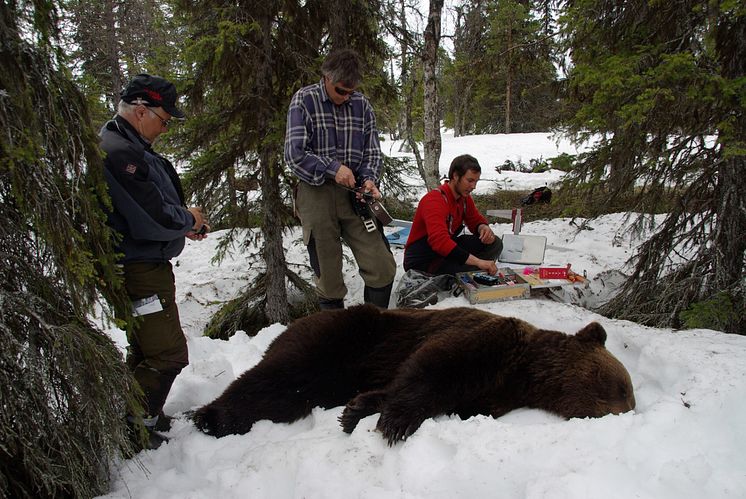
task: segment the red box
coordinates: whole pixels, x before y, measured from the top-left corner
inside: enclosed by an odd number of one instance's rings
[[[568,279],[568,267],[539,267],[539,275],[540,279]]]

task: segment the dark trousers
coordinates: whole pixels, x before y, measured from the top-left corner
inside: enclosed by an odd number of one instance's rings
[[[479,270],[478,267],[464,264],[438,255],[429,245],[424,237],[407,247],[404,257],[404,270],[414,269],[438,275]],[[496,260],[502,249],[502,241],[498,238],[491,244],[487,245],[481,242],[477,235],[466,234],[453,239],[459,247],[478,258],[488,260]]]
[[[157,305],[152,304],[136,320],[135,326],[129,330],[127,336],[129,344],[126,361],[144,393],[146,406],[146,415],[157,416],[161,411],[174,380],[179,373],[188,363],[188,355],[187,344],[180,323],[175,297],[174,276],[170,262],[150,263],[139,262],[124,265],[125,288],[135,307],[143,299],[156,297]]]

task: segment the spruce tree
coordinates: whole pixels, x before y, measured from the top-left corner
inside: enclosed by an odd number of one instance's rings
[[[472,0],[463,3],[455,9],[456,17],[455,31],[453,42],[454,46],[453,61],[447,65],[444,74],[444,82],[443,89],[445,105],[444,118],[445,124],[453,127],[455,138],[475,132],[475,116],[474,101],[476,93],[476,87],[482,76],[490,72],[484,69],[483,58],[485,50],[486,18],[484,14],[486,1],[482,0]]]
[[[102,0],[95,2],[84,0],[62,0],[65,16],[64,30],[68,39],[66,43],[70,58],[77,69],[76,76],[78,82],[85,87],[87,94],[106,102],[97,118],[101,123],[115,113],[121,90],[132,77],[141,72],[148,72],[168,77],[172,74],[177,50],[174,42],[177,35],[166,14],[168,10],[165,0],[156,1],[146,0]]]
[[[89,320],[101,291],[120,307],[125,303],[115,266],[112,240],[100,203],[107,201],[97,137],[91,125],[85,99],[70,80],[63,51],[59,49],[55,3],[1,2],[0,7],[0,162],[0,259],[3,277],[0,291],[0,497],[91,497],[106,491],[110,458],[128,446],[123,416],[132,402],[130,392],[132,379],[115,344]]]
[[[567,186],[590,207],[628,196],[630,211],[639,212],[636,227],[653,229],[648,216],[665,207],[669,214],[636,254],[634,271],[621,291],[601,312],[651,325],[684,327],[688,309],[711,310],[706,304],[724,305],[728,312],[715,314],[706,323],[717,329],[746,333],[744,255],[746,244],[746,126],[746,8],[742,2],[678,0],[669,2],[568,0],[562,22],[573,63],[568,80],[568,130],[577,140],[596,139],[596,147],[582,158]]]
[[[471,133],[501,133],[545,131],[557,123],[558,105],[556,91],[556,71],[553,64],[556,50],[552,25],[545,17],[546,4],[524,0],[504,0],[498,1],[472,0],[462,4],[457,10],[457,22],[454,40],[454,60],[445,77],[449,107],[446,116],[446,123],[453,126],[456,136]]]

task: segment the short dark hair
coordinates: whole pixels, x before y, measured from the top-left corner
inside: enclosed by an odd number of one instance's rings
[[[356,87],[362,79],[359,56],[353,49],[341,49],[332,52],[327,56],[321,67],[323,75],[329,78],[333,84],[339,82],[350,88]]]
[[[477,173],[481,173],[481,168],[476,158],[467,154],[466,154],[455,157],[450,166],[448,176],[451,181],[456,173],[460,177],[464,176],[469,169]]]

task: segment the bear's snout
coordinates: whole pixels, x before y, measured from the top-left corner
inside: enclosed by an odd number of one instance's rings
[[[601,414],[601,416],[608,414],[618,415],[634,410],[636,406],[634,395],[631,395],[625,400],[614,403],[609,406],[607,411]]]

